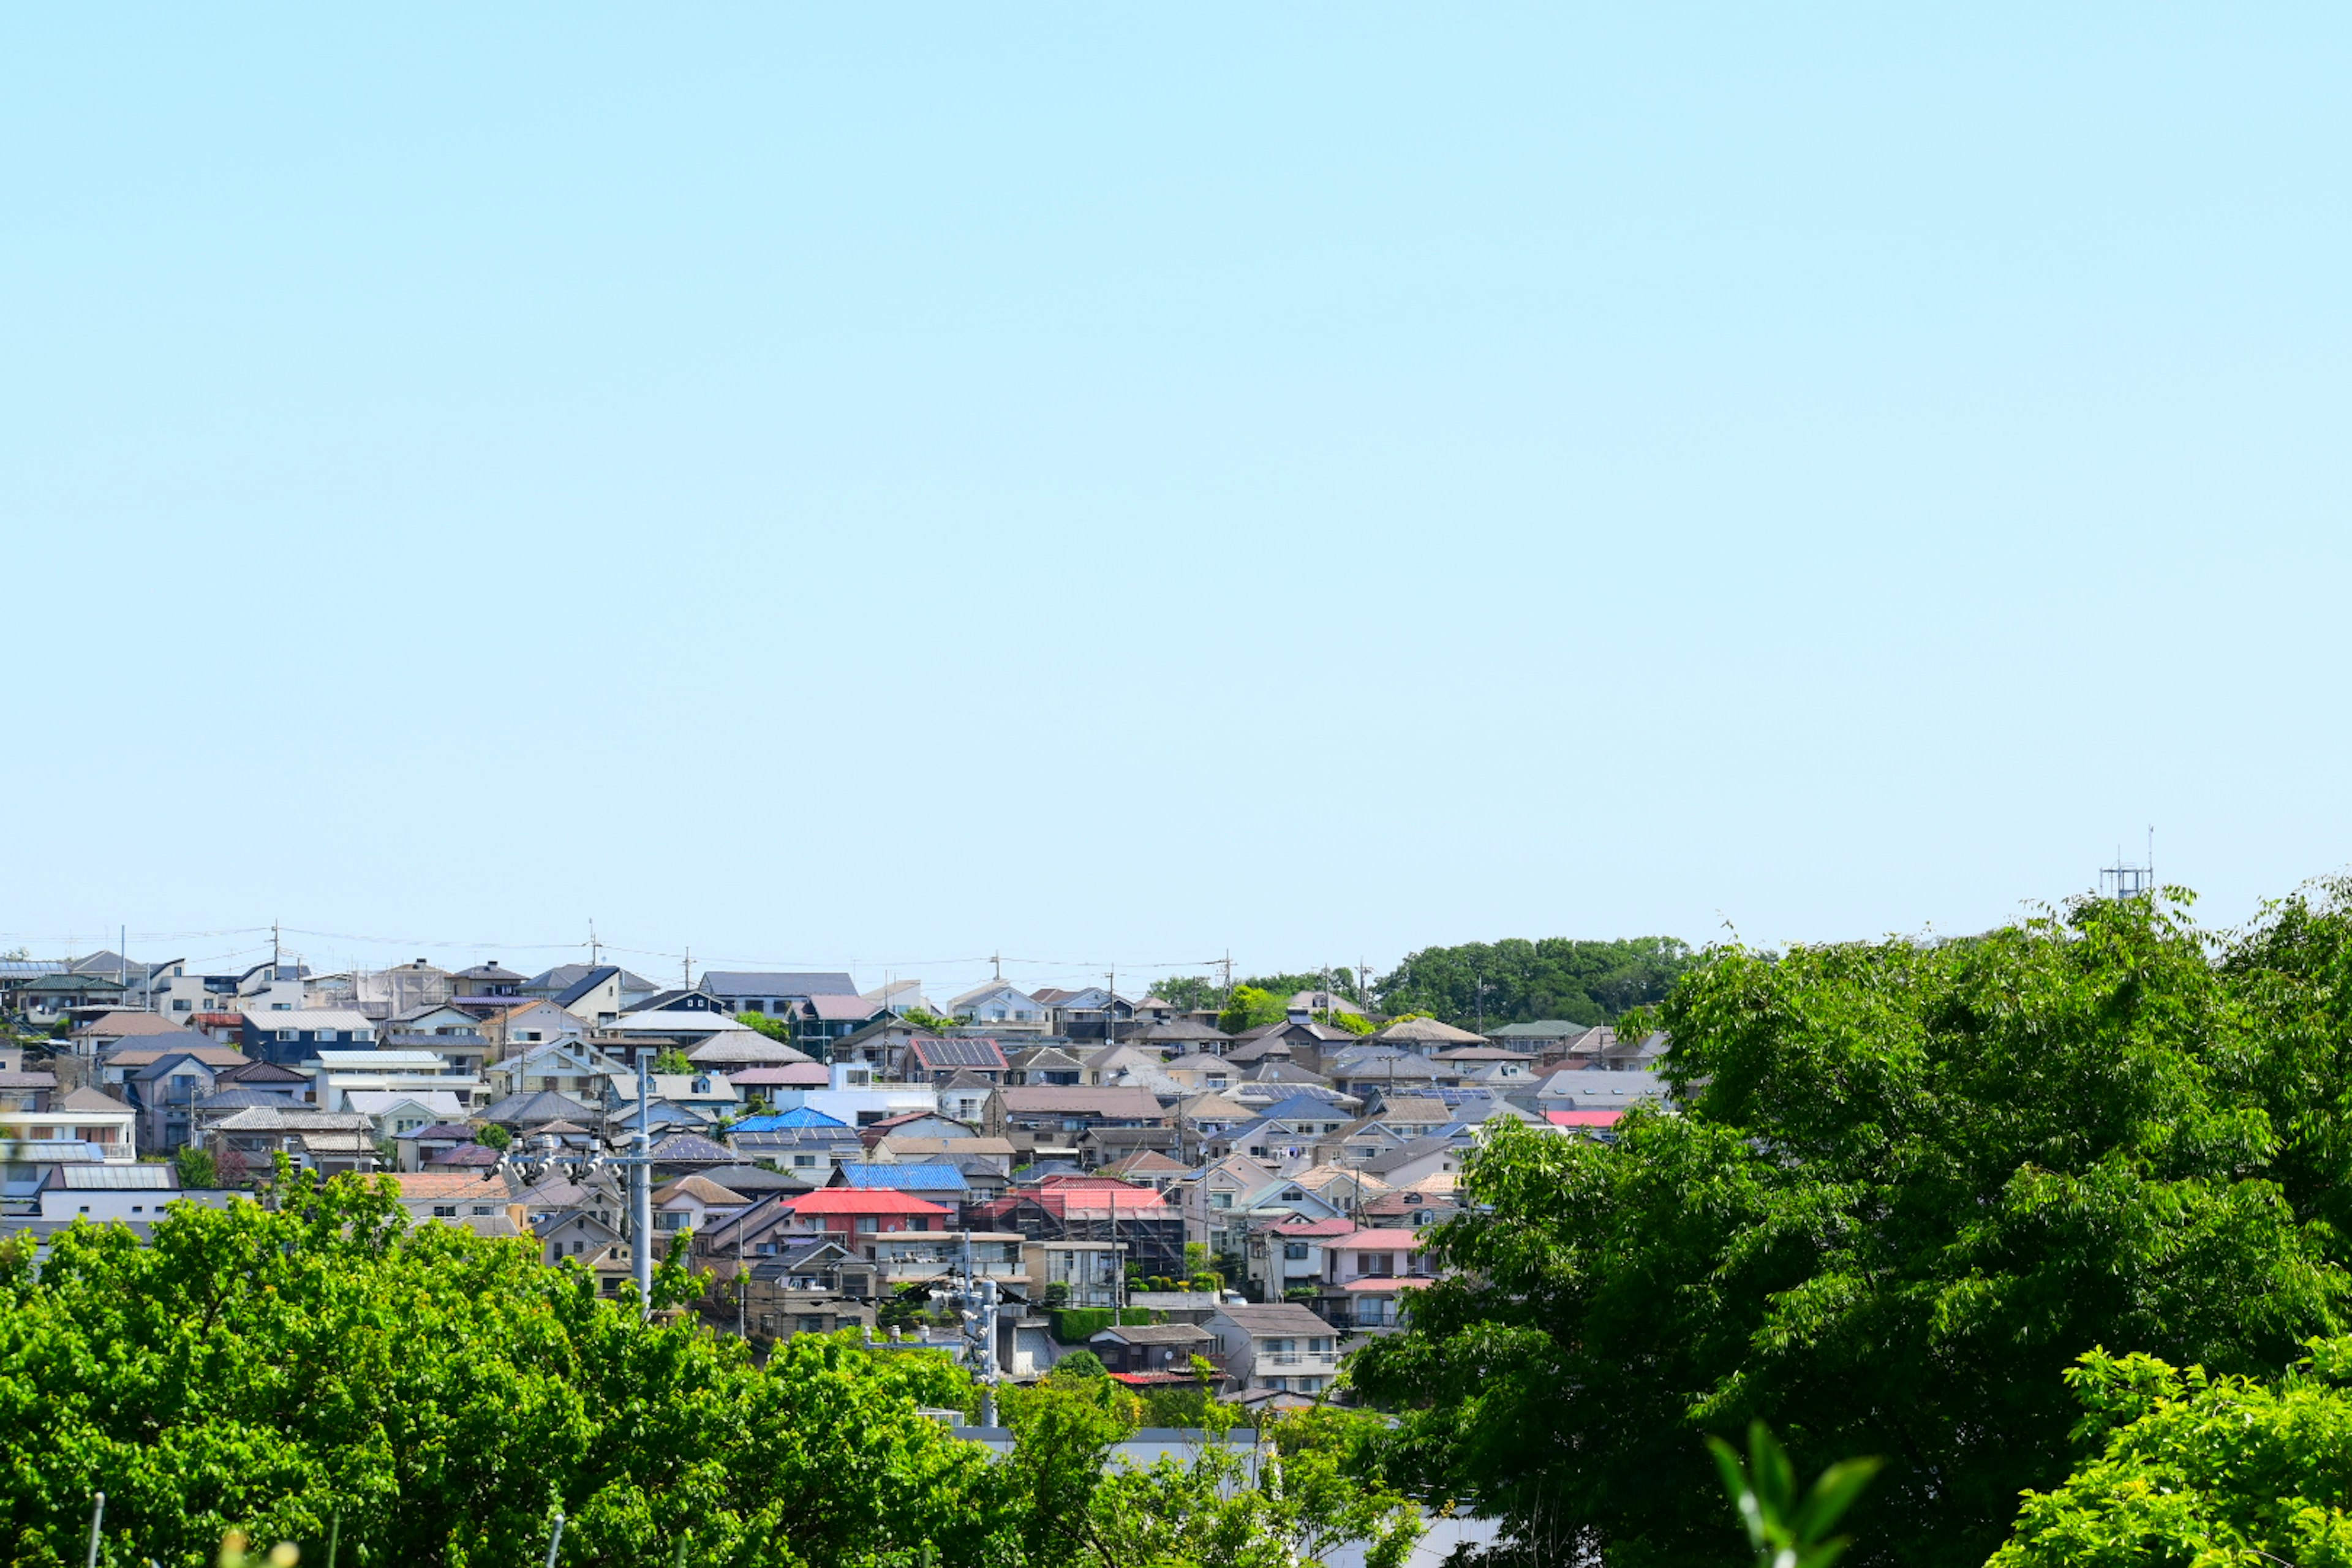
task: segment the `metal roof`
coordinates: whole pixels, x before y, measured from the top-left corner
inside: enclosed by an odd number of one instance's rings
[[[109,1190],[177,1191],[179,1184],[171,1167],[159,1163],[64,1164],[50,1171],[46,1184],[53,1189],[85,1191]]]
[[[822,995],[843,996],[856,994],[857,988],[851,975],[843,972],[704,972],[700,988],[719,995],[736,996],[812,997]]]
[[[968,1184],[961,1169],[950,1163],[844,1163],[835,1170],[850,1188],[922,1192],[961,1192]]]
[[[981,1037],[921,1037],[914,1038],[909,1047],[920,1064],[931,1069],[974,1068],[1003,1071],[1008,1067],[1005,1057],[994,1039]]]

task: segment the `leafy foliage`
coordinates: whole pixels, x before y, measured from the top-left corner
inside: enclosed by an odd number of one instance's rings
[[[673,1046],[657,1052],[651,1066],[651,1072],[667,1075],[690,1075],[695,1071],[694,1066],[684,1050]]]
[[[174,1152],[173,1160],[180,1186],[185,1190],[216,1189],[220,1181],[218,1168],[213,1153],[194,1144],[184,1146]]]
[[[1608,1023],[1633,1007],[1660,1002],[1696,959],[1691,948],[1671,938],[1649,937],[1620,941],[1522,940],[1430,948],[1410,954],[1376,985],[1381,1010],[1390,1015],[1420,1010],[1462,1027],[1555,1019],[1591,1025]]]
[[[1395,1460],[1438,1496],[1468,1499],[1508,1525],[1507,1556],[1554,1562],[1596,1547],[1622,1565],[1714,1562],[1720,1527],[1696,1435],[1768,1418],[1812,1466],[1860,1452],[1887,1456],[1884,1482],[1860,1505],[1858,1561],[1927,1565],[1979,1563],[2000,1543],[2021,1491],[2064,1477],[2072,1417],[2061,1374],[2078,1354],[2103,1344],[2239,1374],[2278,1364],[2304,1337],[2342,1328],[2348,1288],[2327,1215],[2352,1175],[2330,1108],[2347,1102],[2347,943],[2338,904],[2300,905],[2213,963],[2203,935],[2147,901],[2090,903],[1963,942],[1711,952],[1661,1007],[1682,1114],[1633,1111],[1612,1146],[1501,1130],[1465,1172],[1475,1206],[1439,1229],[1433,1249],[1464,1274],[1419,1293],[1409,1331],[1368,1347],[1352,1365],[1359,1387],[1409,1409]]]
[[[1148,1467],[1103,1467],[1108,1447],[1134,1429],[1142,1404],[1108,1377],[1064,1379],[1059,1367],[1044,1384],[1007,1394],[1007,1411],[1020,1442],[1003,1471],[1018,1500],[1020,1562],[1027,1568],[1276,1568],[1321,1561],[1339,1546],[1360,1542],[1368,1568],[1398,1568],[1423,1531],[1415,1510],[1377,1476],[1370,1436],[1375,1421],[1360,1415],[1327,1410],[1276,1420],[1256,1434],[1256,1445],[1210,1442],[1190,1459],[1164,1458]],[[1249,1485],[1253,1456],[1257,1459],[1259,1485]]]
[[[220,1210],[177,1205],[143,1247],[126,1228],[79,1226],[60,1234],[37,1278],[21,1249],[0,1264],[0,1552],[22,1565],[79,1560],[90,1492],[105,1489],[110,1561],[204,1563],[230,1524],[320,1553],[336,1515],[346,1563],[418,1564],[538,1562],[554,1508],[566,1512],[565,1562],[667,1562],[675,1541],[691,1540],[695,1561],[751,1565],[912,1561],[928,1542],[948,1560],[977,1561],[1006,1521],[985,1461],[915,1408],[961,1400],[965,1381],[937,1355],[867,1356],[834,1340],[792,1339],[763,1371],[737,1344],[598,1299],[583,1270],[542,1267],[527,1243],[486,1241],[453,1226],[408,1226],[390,1185],[279,1172],[275,1212],[247,1202]],[[667,1265],[657,1292],[683,1295],[692,1285]]]
[[[1756,1568],[1830,1568],[1850,1543],[1846,1538],[1827,1536],[1881,1466],[1877,1459],[1850,1460],[1830,1468],[1801,1502],[1793,1469],[1784,1450],[1761,1421],[1749,1425],[1749,1459],[1744,1465],[1737,1451],[1722,1439],[1710,1436],[1706,1445],[1716,1458],[1727,1494],[1755,1552]]]
[[[2307,1356],[2273,1384],[2174,1366],[2148,1355],[2087,1354],[2067,1375],[2086,1413],[2076,1436],[2098,1445],[2096,1455],[2052,1491],[2028,1493],[2014,1538],[1991,1559],[1990,1568],[2111,1568],[2198,1564],[2202,1568],[2288,1563],[2309,1568],[2342,1568],[2352,1562],[2352,1339],[2314,1340]]]
[[[505,1127],[494,1122],[486,1122],[474,1131],[474,1139],[479,1145],[496,1150],[504,1150],[510,1146],[513,1134]]]
[[[1179,1009],[1187,1012],[1209,1009],[1219,1005],[1222,988],[1213,978],[1204,975],[1162,977],[1150,987],[1151,994]]]
[[[958,1026],[958,1020],[918,1007],[911,1007],[902,1011],[899,1016],[910,1026],[933,1033],[943,1033]]]
[[[1280,994],[1245,984],[1236,985],[1218,1018],[1218,1028],[1227,1034],[1237,1034],[1250,1028],[1283,1022],[1287,1016],[1287,993]]]

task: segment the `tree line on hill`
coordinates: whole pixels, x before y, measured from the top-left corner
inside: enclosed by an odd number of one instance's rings
[[[1423,1492],[1505,1521],[1492,1564],[1589,1561],[1645,1568],[1722,1562],[1728,1515],[1702,1441],[1769,1422],[1808,1472],[1849,1458],[1884,1461],[1850,1521],[1861,1565],[2352,1563],[2352,883],[2290,897],[2246,931],[2216,934],[2189,921],[2186,900],[2088,900],[1967,940],[1710,952],[1685,972],[1659,1008],[1676,1106],[1631,1112],[1607,1144],[1503,1129],[1466,1163],[1468,1207],[1432,1244],[1454,1276],[1417,1294],[1410,1327],[1355,1358],[1355,1386],[1400,1413],[1386,1464]]]
[[[1674,938],[1646,937],[1622,940],[1517,939],[1426,948],[1410,953],[1389,975],[1374,978],[1344,966],[1323,972],[1250,976],[1227,988],[1207,975],[1171,976],[1154,983],[1154,994],[1185,1010],[1220,1010],[1220,1026],[1230,1032],[1280,1019],[1286,1001],[1302,992],[1325,991],[1381,1016],[1423,1014],[1466,1029],[1549,1019],[1591,1025],[1612,1023],[1632,1009],[1655,1005],[1697,959],[1694,950]]]

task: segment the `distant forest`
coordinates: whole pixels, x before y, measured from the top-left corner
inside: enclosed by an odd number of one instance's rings
[[[1423,1012],[1465,1028],[1550,1018],[1585,1024],[1611,1023],[1633,1007],[1657,1004],[1695,959],[1694,950],[1675,938],[1646,937],[1614,941],[1507,939],[1494,942],[1426,948],[1406,957],[1392,974],[1372,980],[1369,995],[1348,967],[1330,970],[1327,980],[1333,993],[1388,1016]],[[1154,984],[1155,994],[1181,1007],[1214,1009],[1223,1005],[1225,993],[1210,976],[1169,977]],[[1285,997],[1328,984],[1322,973],[1252,976],[1236,983]]]
[[[1393,972],[1375,982],[1375,996],[1382,1014],[1426,1012],[1458,1026],[1475,1029],[1545,1018],[1588,1024],[1610,1023],[1634,1007],[1658,1003],[1696,959],[1694,949],[1675,938],[1645,937],[1612,941],[1513,939],[1424,949],[1408,955]]]

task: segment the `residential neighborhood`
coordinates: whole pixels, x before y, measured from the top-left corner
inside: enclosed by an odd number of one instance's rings
[[[232,973],[109,952],[0,962],[0,1008],[15,1042],[0,1054],[0,1227],[45,1240],[75,1221],[117,1221],[143,1235],[169,1203],[268,1202],[278,1168],[389,1179],[411,1220],[531,1242],[546,1267],[579,1269],[601,1294],[620,1297],[648,1257],[681,1258],[700,1287],[692,1311],[763,1354],[792,1336],[852,1331],[880,1341],[936,1331],[947,1296],[984,1280],[995,1290],[995,1361],[1014,1379],[1035,1378],[1081,1349],[1137,1388],[1210,1375],[1221,1397],[1276,1409],[1330,1397],[1348,1351],[1400,1327],[1437,1273],[1423,1238],[1456,1212],[1464,1159],[1503,1123],[1550,1137],[1607,1140],[1634,1105],[1666,1103],[1663,1038],[1557,1021],[1503,1024],[1482,1035],[1421,1014],[1385,1021],[1328,986],[1298,991],[1265,1021],[1234,1028],[1217,1005],[1097,987],[1026,991],[999,977],[932,1006],[918,980],[860,992],[847,972],[707,971],[666,987],[614,963],[564,964],[530,974],[490,957],[451,970],[421,959],[386,970],[319,973],[286,952]],[[649,1232],[634,1233],[628,1171],[644,1168]]]

